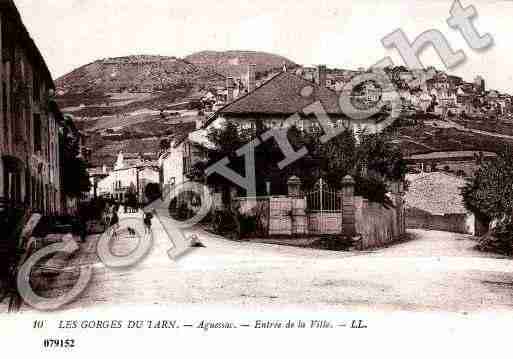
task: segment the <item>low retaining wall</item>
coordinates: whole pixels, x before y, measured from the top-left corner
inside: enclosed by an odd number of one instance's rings
[[[460,213],[456,214],[444,214],[436,215],[416,208],[410,207],[406,210],[407,216],[406,222],[408,228],[412,228],[432,230],[445,231],[457,233],[468,234],[475,235],[475,219],[473,214]]]

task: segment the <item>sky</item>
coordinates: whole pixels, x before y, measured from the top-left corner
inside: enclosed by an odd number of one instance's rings
[[[208,50],[257,50],[280,54],[299,64],[308,65],[325,64],[329,67],[353,69],[370,66],[389,55],[396,65],[404,64],[395,49],[384,49],[380,39],[397,29],[402,29],[411,41],[424,31],[435,29],[443,33],[454,50],[463,50],[467,58],[466,62],[447,72],[471,81],[478,74],[485,78],[487,88],[513,93],[512,55],[513,51],[513,0],[461,0],[463,7],[474,5],[478,15],[473,21],[480,34],[490,33],[494,40],[494,46],[483,52],[476,52],[469,47],[459,32],[450,28],[446,23],[453,2],[445,0],[308,0],[224,0],[208,1],[186,0],[14,0],[31,35],[40,49],[55,79],[78,67],[102,58],[140,54],[184,57],[197,51]],[[432,48],[428,47],[422,52],[421,59],[425,66],[433,65],[441,70],[447,70]]]

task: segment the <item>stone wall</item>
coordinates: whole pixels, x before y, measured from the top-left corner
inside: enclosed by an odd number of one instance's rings
[[[393,207],[387,208],[380,204],[370,203],[361,197],[354,196],[354,180],[350,177],[344,178],[342,184],[343,189],[339,194],[342,211],[328,211],[324,212],[308,211],[306,198],[299,193],[300,181],[296,176],[289,180],[289,196],[236,197],[237,207],[242,215],[258,215],[260,228],[270,237],[277,236],[299,237],[304,236],[317,236],[322,234],[345,235],[352,237],[361,237],[361,248],[364,249],[383,246],[399,239],[405,232],[406,226],[403,200],[400,185],[390,187],[396,192],[392,196]]]
[[[409,207],[406,212],[407,216],[406,224],[408,228],[422,229],[444,231],[474,235],[476,232],[475,218],[473,214],[469,213],[440,214],[438,215],[423,211],[417,208]]]

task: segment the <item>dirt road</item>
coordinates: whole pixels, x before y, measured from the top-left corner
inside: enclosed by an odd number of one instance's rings
[[[143,304],[221,304],[254,308],[266,308],[290,306],[308,309],[437,310],[458,312],[491,309],[511,309],[513,304],[513,267],[510,259],[478,252],[473,249],[475,242],[468,236],[444,232],[411,230],[412,240],[370,252],[335,252],[274,245],[231,241],[200,231],[195,231],[206,248],[198,248],[177,262],[171,261],[165,252],[172,246],[160,228],[157,224],[154,229],[156,234],[155,244],[149,256],[134,268],[122,270],[109,269],[100,263],[95,264],[94,276],[89,286],[81,296],[66,308],[85,308],[101,305]],[[113,250],[116,254],[126,253],[135,247],[136,240],[126,236],[115,243]],[[52,296],[64,290],[73,283],[69,276],[52,283]]]

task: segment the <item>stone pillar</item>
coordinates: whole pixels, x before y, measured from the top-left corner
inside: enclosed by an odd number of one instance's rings
[[[306,214],[306,199],[300,195],[301,180],[296,176],[291,176],[287,182],[288,188],[288,196],[291,203],[291,233],[296,236],[300,236],[308,234],[308,230]]]
[[[349,174],[343,178],[342,183],[342,232],[346,235],[353,236],[356,234],[355,219],[354,196],[354,191],[355,181]]]
[[[291,197],[298,197],[299,195],[301,183],[301,180],[296,176],[291,176],[287,182],[288,188],[288,196]]]
[[[228,202],[229,209],[230,209],[234,210],[239,204],[236,200],[236,199],[238,196],[238,192],[236,187],[230,187],[229,192],[229,204]]]
[[[230,198],[232,201],[236,198],[238,197],[238,191],[236,187],[231,186],[230,189]]]

